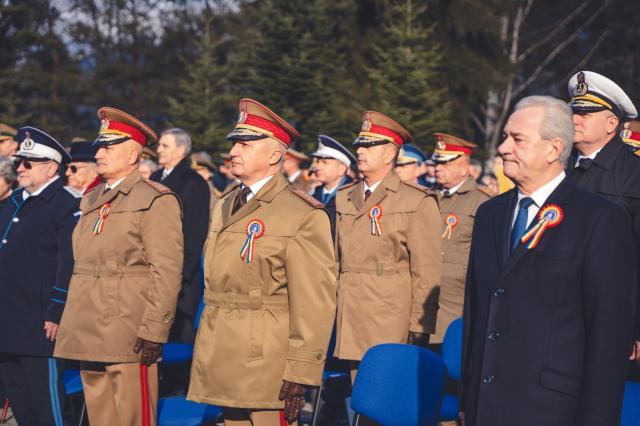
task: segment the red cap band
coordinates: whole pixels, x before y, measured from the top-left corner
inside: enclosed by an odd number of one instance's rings
[[[291,136],[282,128],[275,123],[261,117],[254,115],[248,114],[245,120],[242,124],[250,125],[267,131],[273,135],[273,136],[287,145],[289,145],[291,141]]]
[[[631,139],[636,141],[640,141],[640,132],[631,132],[630,136],[626,139]]]
[[[115,130],[122,133],[129,135],[131,139],[135,141],[144,146],[147,141],[147,136],[143,132],[136,128],[125,123],[112,121],[109,120],[109,124],[107,128],[102,131],[108,134],[108,130]]]
[[[472,149],[467,147],[456,145],[451,145],[445,144],[444,151],[450,151],[461,152],[467,155],[471,155],[472,153]]]
[[[371,124],[370,128],[365,132],[370,133],[375,133],[389,137],[393,139],[397,145],[402,146],[403,144],[403,140],[400,134],[388,128],[375,124]]]

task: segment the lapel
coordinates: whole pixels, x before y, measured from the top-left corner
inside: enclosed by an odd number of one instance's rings
[[[368,214],[370,210],[373,206],[378,205],[384,200],[389,192],[397,192],[400,185],[400,180],[393,170],[385,176],[374,192],[370,196],[364,203],[364,183],[357,184],[354,188],[359,188],[359,193],[354,195],[361,200],[361,205],[358,209],[357,218],[364,214]],[[384,217],[384,210],[382,214]]]
[[[111,203],[119,193],[128,194],[135,184],[142,179],[140,173],[136,170],[130,174],[115,188],[105,193],[106,182],[102,182],[93,190],[83,198],[82,202],[81,209],[85,214],[102,207],[107,202]],[[112,212],[117,211],[117,207],[112,206]]]
[[[566,176],[554,191],[550,195],[540,210],[550,204],[555,204],[560,206],[564,211],[564,208],[569,202],[572,190],[576,187],[570,176]],[[531,250],[527,249],[526,244],[520,244],[511,256],[509,257],[502,274],[503,276],[509,272],[528,254],[532,251],[539,250],[545,239],[544,234],[537,247]],[[515,205],[515,200],[517,200],[517,191],[514,187],[513,191],[514,193],[514,200],[511,205],[511,209],[510,219],[512,218]],[[509,232],[506,232],[505,244],[508,250]],[[528,229],[531,229],[538,221],[536,217],[532,222]],[[547,232],[554,232],[554,228],[546,231]],[[510,226],[511,220],[508,221]],[[505,253],[508,255],[508,251]]]
[[[221,231],[236,223],[246,217],[262,205],[266,203],[270,203],[280,192],[289,186],[287,179],[280,173],[276,173],[248,202],[234,213],[231,214],[232,207],[237,196],[240,190],[240,186],[234,190],[230,196],[226,198],[222,207],[223,221],[223,225]]]

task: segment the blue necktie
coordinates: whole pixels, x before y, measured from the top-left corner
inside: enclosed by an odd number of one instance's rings
[[[528,214],[528,208],[533,204],[533,200],[528,197],[520,199],[518,212],[511,232],[510,239],[510,254],[514,252],[520,243],[520,240],[524,234],[527,228]]]
[[[331,197],[332,193],[324,192],[323,191],[322,200],[323,204],[327,204],[327,203]]]

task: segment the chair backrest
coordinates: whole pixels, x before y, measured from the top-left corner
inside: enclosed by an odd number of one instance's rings
[[[621,416],[621,421],[620,426],[636,426],[640,425],[640,382],[635,382],[627,381],[625,387],[625,391]]]
[[[441,355],[447,370],[448,376],[460,382],[462,363],[462,344],[463,322],[462,318],[458,318],[450,323],[449,327],[447,328],[441,348]]]
[[[420,347],[400,344],[382,344],[368,350],[360,364],[353,389],[351,405],[354,410],[383,425],[416,425],[435,426],[438,420],[446,374],[444,365],[440,357],[428,350]]]

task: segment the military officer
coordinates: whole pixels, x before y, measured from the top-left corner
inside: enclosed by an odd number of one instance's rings
[[[352,361],[352,377],[354,377],[358,362],[370,347],[383,343],[404,343],[408,340],[425,345],[429,333],[434,333],[437,303],[435,292],[441,280],[441,225],[436,199],[428,194],[426,188],[412,186],[401,181],[393,169],[400,148],[412,137],[400,124],[378,112],[369,111],[364,113],[362,130],[354,144],[357,149],[358,168],[365,178],[362,182],[345,186],[338,191],[336,204],[337,212],[337,253],[340,271],[339,278],[336,346],[335,354],[338,358]]]
[[[417,147],[413,145],[404,145],[399,152],[398,159],[396,160],[395,171],[399,178],[404,182],[414,186],[419,185],[426,187],[426,183],[422,176],[427,172],[425,163],[426,159],[426,155]]]
[[[80,204],[82,216],[73,234],[74,272],[55,350],[56,357],[81,361],[81,374],[90,423],[94,425],[155,425],[157,401],[157,363],[173,321],[181,279],[183,252],[180,203],[176,195],[160,184],[143,180],[137,168],[144,146],[157,141],[156,133],[139,120],[115,108],[103,107],[97,111],[102,125],[95,143],[98,173],[104,181],[89,191]]]
[[[465,280],[475,214],[479,205],[490,198],[489,193],[477,185],[470,173],[469,163],[472,150],[478,145],[451,135],[436,132],[436,148],[432,157],[436,165],[435,172],[437,185],[439,189],[435,191],[438,198],[443,231],[442,236],[442,278],[440,289],[435,333],[430,336],[430,344],[438,345],[442,343],[444,335],[451,321],[462,316],[463,312]]]
[[[95,155],[97,150],[93,143],[82,139],[76,139],[72,142],[70,151],[71,161],[67,168],[65,173],[68,185],[77,191],[80,195],[84,194],[87,189],[97,179],[97,169]]]
[[[0,269],[2,276],[0,283],[0,369],[8,398],[17,421],[22,425],[62,425],[65,420],[63,405],[65,399],[62,384],[62,363],[52,357],[55,342],[73,269],[71,234],[77,222],[79,199],[65,189],[60,174],[60,167],[69,161],[69,155],[58,141],[41,130],[28,126],[19,129],[17,139],[21,142],[19,151],[15,154],[15,166],[21,187],[15,190],[0,214],[1,243],[0,248]]]
[[[314,190],[313,197],[324,204],[325,209],[330,215],[332,227],[332,234],[335,238],[335,223],[336,215],[335,198],[338,188],[344,185],[351,183],[352,179],[347,174],[348,169],[356,163],[356,158],[351,152],[336,140],[326,135],[319,135],[317,150],[310,155],[316,159],[316,177],[321,184]]]
[[[570,99],[569,104],[572,108],[575,133],[574,148],[567,167],[567,172],[575,181],[578,187],[597,193],[622,206],[632,218],[634,239],[636,244],[637,264],[640,278],[640,158],[632,153],[619,134],[621,123],[635,118],[638,114],[635,106],[623,89],[606,77],[590,71],[580,71],[572,77],[568,84]],[[640,362],[640,310],[636,320],[634,338],[636,343],[630,357]]]
[[[0,157],[10,157],[16,153],[18,149],[19,145],[17,138],[17,133],[16,129],[4,123],[0,123]]]
[[[320,385],[335,313],[335,262],[328,215],[314,198],[290,185],[281,170],[287,146],[299,138],[298,132],[285,121],[262,104],[250,99],[242,99],[239,105],[240,114],[237,125],[227,138],[235,143],[230,151],[232,172],[243,184],[225,196],[215,205],[205,252],[205,306],[201,319],[195,348],[188,399],[223,406],[226,425],[281,425],[284,419],[294,423],[304,402],[304,387]]]
[[[306,190],[308,186],[304,172],[301,166],[305,161],[309,161],[309,157],[302,152],[297,150],[292,147],[289,147],[283,163],[283,170],[290,184],[296,188]]]

